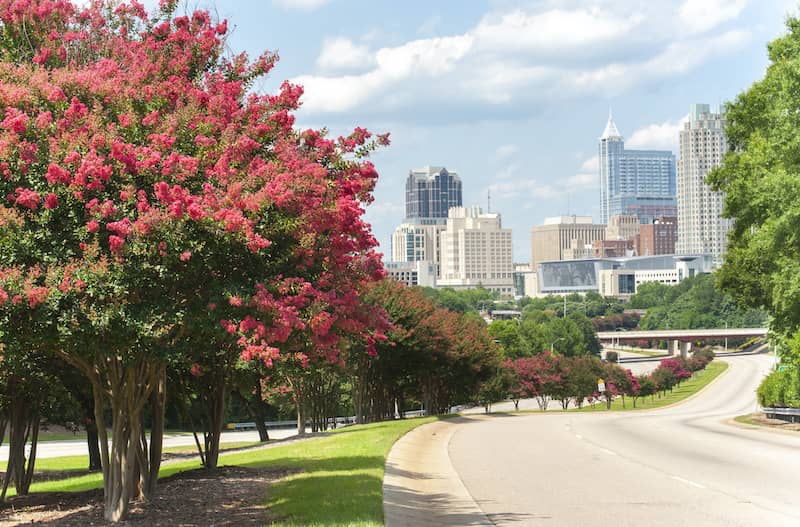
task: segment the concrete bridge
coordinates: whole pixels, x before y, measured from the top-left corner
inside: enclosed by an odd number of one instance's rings
[[[679,352],[682,357],[687,356],[691,348],[691,342],[699,340],[737,338],[763,337],[767,335],[768,328],[724,328],[718,329],[667,330],[598,332],[598,337],[601,343],[616,343],[646,340],[667,340],[670,354],[676,356]]]

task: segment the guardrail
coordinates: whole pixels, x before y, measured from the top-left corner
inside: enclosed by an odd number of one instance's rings
[[[264,423],[267,429],[294,428],[298,425],[296,420],[288,420],[286,421],[268,421]],[[234,431],[255,430],[256,426],[255,422],[246,422],[242,423],[228,423],[225,430]],[[337,417],[335,420],[337,426],[346,426],[355,424],[356,420],[355,416]],[[403,417],[409,418],[427,415],[424,410],[413,410],[404,412]],[[311,427],[311,422],[307,421],[307,426]]]
[[[290,420],[288,421],[268,421],[264,423],[267,429],[289,428],[293,428],[297,426],[297,420]],[[245,422],[243,423],[228,423],[225,429],[235,431],[252,430],[256,429],[256,422]],[[356,423],[355,422],[355,416],[349,417],[337,417],[336,422],[337,426],[344,426]],[[311,426],[311,421],[307,422],[307,426]]]
[[[763,408],[763,411],[768,418],[778,419],[794,423],[800,422],[800,409],[792,408]]]

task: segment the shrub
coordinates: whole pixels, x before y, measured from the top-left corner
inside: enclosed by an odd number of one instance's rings
[[[608,351],[606,354],[606,361],[614,363],[618,362],[618,352],[612,351]]]

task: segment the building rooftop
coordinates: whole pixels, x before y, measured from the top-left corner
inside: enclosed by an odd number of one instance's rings
[[[609,112],[609,117],[604,131],[600,139],[612,139],[610,138],[619,139],[623,139],[617,128],[613,120],[612,115],[610,110]]]

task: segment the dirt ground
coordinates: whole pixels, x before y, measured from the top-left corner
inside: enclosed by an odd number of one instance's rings
[[[79,493],[45,493],[13,498],[0,510],[0,527],[13,527],[25,525],[42,525],[59,527],[119,526],[142,527],[160,526],[191,527],[247,527],[269,524],[270,518],[265,503],[269,483],[286,476],[289,472],[285,469],[256,469],[241,467],[222,467],[211,474],[202,469],[180,473],[160,481],[157,496],[146,508],[139,503],[133,503],[129,520],[116,524],[103,521],[102,490],[97,490]]]
[[[756,425],[769,427],[775,429],[794,431],[800,431],[800,423],[792,423],[777,419],[770,419],[765,416],[765,414],[759,412],[751,414],[747,417],[749,421]]]

